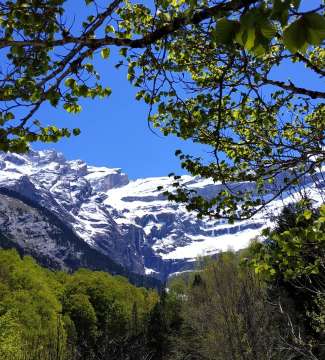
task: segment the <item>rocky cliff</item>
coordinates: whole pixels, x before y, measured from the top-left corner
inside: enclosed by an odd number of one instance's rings
[[[115,271],[104,266],[105,261],[138,274],[150,274],[164,280],[172,273],[192,268],[197,256],[214,254],[229,247],[236,249],[245,247],[250,239],[258,234],[263,226],[268,224],[269,214],[265,212],[248,221],[239,222],[231,225],[221,220],[199,220],[194,213],[187,212],[184,206],[167,201],[158,186],[168,187],[171,180],[167,177],[141,179],[132,181],[119,169],[89,166],[81,160],[67,161],[61,153],[53,151],[31,151],[28,155],[0,154],[0,233],[5,240],[33,254],[38,254],[41,261],[53,267],[74,268],[81,266],[96,267],[109,271]],[[207,197],[219,191],[221,186],[210,181],[185,176],[180,180]],[[320,195],[316,188],[322,188],[325,183],[320,177],[317,184],[310,178],[305,178],[305,185],[317,201]],[[275,213],[289,198],[276,201],[268,211]],[[249,182],[235,185],[247,188],[255,186]]]

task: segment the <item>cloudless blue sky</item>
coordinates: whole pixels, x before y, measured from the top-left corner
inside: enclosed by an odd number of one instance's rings
[[[108,60],[103,60],[97,54],[96,66],[101,74],[105,85],[110,86],[114,93],[106,100],[83,100],[81,104],[83,108],[82,112],[77,115],[71,115],[61,110],[45,107],[40,111],[39,118],[45,123],[51,124],[54,122],[60,126],[72,128],[79,127],[82,133],[77,137],[71,137],[51,145],[39,144],[32,145],[34,149],[42,149],[49,148],[63,152],[67,159],[82,159],[93,165],[113,167],[120,167],[132,178],[155,176],[164,176],[171,172],[185,173],[180,167],[178,159],[174,155],[175,150],[179,148],[190,153],[207,156],[207,149],[200,145],[187,141],[183,141],[171,136],[165,137],[160,134],[156,135],[149,129],[147,122],[148,106],[144,103],[135,100],[136,89],[131,86],[126,79],[126,70],[122,68],[118,70],[114,68],[117,58],[112,50],[113,56]],[[310,85],[324,88],[324,84],[319,80],[310,77],[310,72],[303,67],[288,65],[274,71],[273,75],[275,79],[289,73],[292,79],[300,86]],[[84,4],[84,0],[67,1],[74,6],[68,9],[68,13],[74,13],[80,24],[80,18],[84,18],[89,10]],[[311,6],[320,2],[315,0],[307,1]],[[78,1],[79,7],[75,7]]]
[[[87,99],[80,102],[83,108],[82,112],[76,115],[69,114],[62,110],[57,110],[47,106],[41,109],[38,116],[45,124],[47,119],[49,124],[55,123],[59,126],[72,128],[77,127],[81,129],[81,135],[62,140],[55,144],[34,144],[32,149],[53,149],[63,152],[67,159],[82,159],[93,165],[113,167],[119,167],[132,178],[137,178],[155,176],[164,176],[172,172],[184,173],[180,166],[179,160],[174,156],[175,150],[179,148],[205,156],[208,150],[203,151],[203,147],[197,144],[193,145],[190,141],[186,142],[171,136],[165,137],[157,130],[155,135],[149,128],[147,121],[149,107],[146,104],[135,100],[135,95],[138,90],[127,81],[126,67],[117,69],[113,66],[121,59],[117,54],[119,49],[111,48],[111,57],[107,60],[102,60],[99,53],[95,58],[95,64],[102,77],[105,86],[111,86],[113,93],[109,98],[103,100],[97,99],[93,100]],[[72,20],[74,15],[78,24],[89,15],[92,8],[85,6],[84,0],[68,0],[66,14]],[[108,3],[108,0],[101,0],[102,4]],[[80,7],[75,7],[78,2]]]

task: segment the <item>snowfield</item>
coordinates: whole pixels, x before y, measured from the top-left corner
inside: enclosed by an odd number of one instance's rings
[[[165,177],[156,177],[129,181],[128,176],[119,169],[90,166],[81,160],[67,161],[62,154],[48,149],[47,151],[31,151],[28,155],[0,154],[0,187],[13,190],[40,204],[58,216],[71,227],[78,236],[90,245],[135,272],[152,275],[164,278],[177,271],[187,270],[198,256],[211,255],[230,248],[236,250],[246,247],[250,240],[258,235],[263,227],[270,226],[270,214],[275,215],[280,212],[284,204],[292,202],[297,194],[291,192],[274,202],[263,211],[250,220],[237,222],[231,225],[223,220],[197,219],[196,214],[187,212],[184,206],[170,202],[163,196],[163,192],[171,186],[172,179]],[[182,182],[208,196],[221,190],[222,184],[214,184],[211,180],[182,176]],[[316,184],[308,177],[304,180],[307,193],[317,202],[322,202],[322,196],[325,186],[324,176],[320,176]],[[247,183],[238,183],[233,186],[241,188],[252,188],[255,184]],[[164,190],[156,190],[161,185]]]

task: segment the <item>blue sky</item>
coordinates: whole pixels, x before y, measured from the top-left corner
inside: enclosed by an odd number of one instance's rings
[[[72,137],[51,145],[39,144],[32,145],[34,149],[42,149],[49,148],[64,152],[67,159],[81,159],[86,161],[90,164],[111,167],[120,167],[132,178],[155,176],[164,176],[171,172],[181,174],[185,172],[180,168],[178,159],[174,155],[175,150],[179,148],[190,153],[206,156],[207,150],[203,146],[169,136],[165,137],[158,133],[154,134],[149,128],[147,122],[148,106],[142,102],[135,101],[136,90],[127,82],[125,69],[115,69],[116,57],[113,50],[113,56],[108,60],[102,60],[98,54],[96,62],[99,71],[103,76],[104,84],[111,87],[114,93],[106,100],[88,100],[80,102],[84,110],[79,115],[71,115],[63,111],[47,107],[40,111],[39,117],[45,123],[52,124],[54,121],[58,125],[71,128],[78,127],[82,130],[78,137]],[[280,78],[284,74],[292,73],[291,79],[301,86],[308,84],[314,86],[324,87],[321,82],[311,78],[309,72],[303,67],[289,65],[274,71],[274,78]],[[78,8],[77,18],[79,22],[89,9],[82,5]],[[318,3],[318,1],[311,0],[310,5]],[[79,4],[84,4],[84,0],[78,0]],[[77,12],[69,8],[69,12]]]
[[[105,73],[105,83],[111,87],[114,93],[107,99],[101,100],[97,99],[82,101],[82,112],[76,115],[71,115],[63,111],[57,111],[52,108],[43,109],[38,116],[44,122],[50,124],[53,120],[57,124],[68,128],[79,127],[82,133],[78,136],[62,140],[55,144],[41,144],[33,145],[34,150],[48,148],[62,151],[69,160],[78,158],[86,161],[90,164],[111,167],[120,167],[132,178],[166,175],[171,172],[185,173],[180,167],[178,159],[174,155],[175,150],[179,148],[193,152],[198,152],[198,146],[188,142],[182,141],[174,137],[164,137],[157,130],[154,134],[147,124],[148,105],[135,100],[136,90],[128,83],[124,69],[116,70],[113,65],[113,61],[106,61],[105,65],[99,58],[100,71]]]
[[[136,89],[127,81],[126,68],[115,69],[114,65],[121,59],[117,55],[118,49],[111,49],[111,57],[107,60],[102,60],[99,53],[95,58],[95,64],[97,69],[101,74],[105,86],[111,86],[113,93],[108,99],[82,100],[81,104],[83,109],[81,113],[74,115],[48,107],[42,108],[37,117],[45,124],[55,124],[59,126],[72,128],[77,127],[81,129],[81,134],[77,137],[71,137],[54,144],[34,144],[32,149],[53,149],[63,152],[66,158],[86,160],[89,164],[112,167],[120,167],[132,178],[137,178],[155,176],[164,176],[172,172],[183,174],[184,170],[179,166],[179,161],[174,154],[176,149],[182,148],[190,153],[194,152],[204,156],[206,152],[201,145],[193,145],[190,141],[186,142],[171,136],[165,137],[158,131],[154,133],[148,127],[147,118],[149,109],[147,104],[135,100]],[[91,8],[84,5],[84,0],[77,0],[80,5],[76,10],[75,0],[68,0],[67,3],[69,7],[66,11],[69,17],[78,19],[75,23],[81,24],[81,18],[87,17]]]

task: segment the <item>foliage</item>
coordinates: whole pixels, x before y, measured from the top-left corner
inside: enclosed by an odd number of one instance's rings
[[[317,210],[299,204],[295,206],[291,205],[284,209],[274,230],[264,232],[264,242],[254,242],[250,249],[251,255],[250,266],[267,281],[271,300],[278,302],[280,311],[287,317],[289,325],[286,336],[288,345],[292,347],[294,353],[302,353],[308,359],[320,359],[324,357],[325,351],[323,344],[325,334],[324,330],[325,296],[324,282],[325,278],[324,260],[325,256],[325,209],[324,205]]]
[[[55,107],[62,107],[72,115],[81,111],[80,98],[108,97],[112,90],[103,84],[96,69],[95,55],[100,53],[103,60],[110,59],[110,47],[119,47],[121,59],[115,66],[128,65],[128,81],[140,88],[136,98],[146,102],[150,109],[149,121],[166,135],[171,134],[207,145],[211,149],[212,159],[205,160],[177,152],[183,167],[192,174],[212,179],[223,184],[223,189],[213,199],[205,199],[182,186],[176,176],[175,191],[169,195],[171,199],[187,203],[189,209],[198,211],[199,215],[211,215],[232,220],[238,217],[249,217],[274,198],[298,182],[307,173],[314,173],[324,160],[324,92],[307,86],[302,87],[283,72],[282,78],[274,78],[274,72],[290,63],[293,71],[301,71],[302,66],[306,66],[311,78],[323,77],[325,52],[322,46],[325,35],[324,7],[319,1],[319,5],[304,11],[309,2],[297,0],[228,0],[224,1],[194,0],[159,0],[147,5],[129,1],[115,0],[104,6],[93,0],[86,0],[83,6],[88,6],[89,16],[85,19],[71,19],[65,12],[67,0],[18,0],[7,1],[0,5],[0,46],[9,65],[1,74],[0,98],[2,102],[0,122],[0,150],[23,152],[28,150],[28,144],[35,141],[51,142],[80,133],[79,129],[58,128],[53,125],[46,126],[37,117],[38,110],[45,104]],[[238,190],[228,183],[236,181],[257,181],[257,192]],[[271,191],[273,195],[267,201],[262,195]],[[279,177],[285,172],[285,180]]]
[[[320,207],[319,214],[311,209],[307,209],[302,212],[295,215],[295,222],[292,227],[285,229],[281,228],[282,231],[277,230],[273,231],[268,230],[263,233],[267,237],[267,241],[262,243],[261,242],[255,243],[252,247],[252,251],[257,254],[252,261],[252,265],[257,273],[261,273],[269,279],[280,278],[285,281],[290,281],[324,273],[324,266],[323,261],[325,254],[325,206]],[[283,214],[290,218],[290,212],[287,207]]]
[[[10,312],[8,312],[0,317],[0,359],[8,359],[17,360],[22,358],[21,330],[19,325],[16,321],[14,317]]]
[[[60,272],[52,272],[42,268],[29,257],[20,258],[15,251],[7,251],[1,250],[0,258],[0,360],[29,360],[40,359],[51,360],[108,359],[131,359],[138,354],[133,347],[134,337],[145,334],[144,328],[151,310],[157,302],[157,294],[152,291],[134,287],[125,278],[112,276],[105,273],[81,270],[71,275]],[[136,306],[138,310],[137,320],[132,313],[132,309]],[[134,332],[134,320],[138,323],[137,333]],[[134,354],[130,355],[129,345]]]
[[[21,344],[21,355],[28,354],[31,356],[42,356],[46,359],[55,351],[56,347],[57,334],[62,331],[61,325],[58,321],[58,314],[62,308],[57,297],[60,292],[60,288],[50,273],[41,269],[31,258],[27,257],[22,262],[15,251],[9,251],[0,253],[0,280],[2,287],[0,305],[0,314],[5,319],[10,315],[14,323],[19,329],[15,335],[18,346],[18,351],[15,356],[19,356],[19,344]]]
[[[151,358],[157,360],[165,360],[171,354],[172,343],[173,339],[178,337],[183,320],[181,313],[181,305],[179,300],[173,292],[169,294],[162,292],[160,299],[152,310],[150,314],[148,325],[148,345],[151,350]]]
[[[319,360],[324,358],[325,352],[324,341],[325,337],[324,326],[325,320],[324,255],[324,206],[314,210],[308,201],[286,206],[281,215],[277,217],[275,227],[271,230],[264,231],[263,235],[248,248],[237,254],[230,252],[219,254],[218,259],[207,261],[204,268],[190,277],[179,277],[170,281],[170,293],[175,293],[181,305],[181,315],[182,319],[180,331],[171,341],[171,350],[166,359],[191,360],[244,359],[272,359]]]
[[[265,284],[258,279],[251,270],[246,267],[242,268],[240,264],[240,257],[233,253],[229,252],[221,254],[219,258],[207,264],[204,270],[194,275],[188,284],[186,292],[182,296],[182,315],[184,319],[181,334],[175,341],[171,359],[204,359],[208,360],[241,359],[250,360],[257,359],[277,359],[286,358],[287,352],[280,347],[278,328],[281,324],[276,321],[277,315],[267,301],[267,294]]]
[[[227,359],[256,360],[319,360],[325,357],[325,331],[324,206],[314,209],[306,202],[287,206],[277,219],[274,228],[263,233],[258,242],[254,241],[250,247],[238,253],[229,252],[221,253],[214,259],[202,259],[200,270],[172,278],[160,296],[154,291],[134,287],[123,277],[82,269],[70,274],[63,272],[53,272],[40,267],[29,257],[20,258],[15,251],[0,251],[0,359],[13,360],[107,360],[222,360]]]

